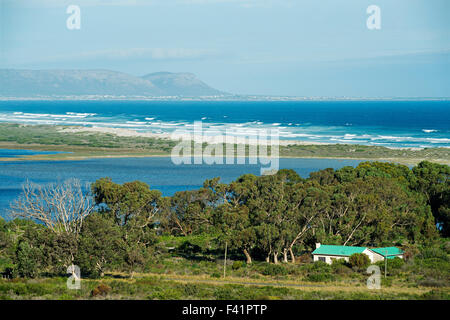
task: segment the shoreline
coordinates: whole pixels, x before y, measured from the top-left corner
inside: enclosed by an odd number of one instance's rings
[[[95,126],[91,127],[67,126],[68,127],[59,126],[63,128],[58,132],[67,133],[90,133],[111,134],[120,137],[147,138],[151,138],[177,142],[180,140],[190,140],[196,143],[209,142],[208,140],[213,140],[215,136],[203,136],[193,135],[186,133],[181,134],[163,133],[139,132],[133,129],[106,127],[101,127]],[[285,140],[279,139],[278,141],[280,146],[299,145],[331,145],[330,143],[298,140]],[[235,137],[235,143],[240,144],[256,145],[258,141],[254,139]],[[269,144],[271,140],[263,140]]]
[[[130,153],[124,154],[117,154],[77,155],[73,156],[72,153],[63,153],[31,155],[20,156],[7,158],[8,157],[0,158],[0,163],[17,162],[51,161],[84,161],[92,159],[112,159],[135,158],[170,158],[171,154],[169,153],[163,154],[145,153],[137,154]],[[366,157],[324,156],[294,156],[280,155],[278,159],[318,159],[341,160],[375,161],[393,162],[405,165],[415,165],[425,160],[436,163],[450,165],[450,160],[442,159],[425,159],[419,158],[415,159],[407,158],[396,158],[380,157],[376,158]],[[23,150],[48,151],[60,151],[58,147],[59,146],[39,145],[8,144],[6,145],[0,142],[0,149]],[[194,155],[191,157],[197,157],[202,155]],[[66,148],[71,146],[63,146]]]
[[[15,157],[0,157],[0,163],[15,161],[46,161],[81,160],[105,158],[117,158],[170,157],[173,149],[182,139],[196,143],[203,142],[202,151],[207,157],[212,154],[211,150],[217,152],[218,156],[226,154],[226,150],[231,144],[222,145],[223,141],[212,141],[213,136],[208,137],[191,135],[188,131],[177,134],[141,132],[132,129],[105,127],[92,127],[53,125],[28,125],[13,123],[0,123],[0,149],[47,151],[63,152],[54,154],[19,155]],[[450,165],[450,148],[409,148],[374,146],[336,143],[332,144],[297,140],[279,140],[279,158],[310,159],[330,159],[380,161],[387,161],[410,165],[414,165],[424,160],[443,164]],[[247,158],[249,147],[259,141],[247,137],[236,137],[233,145],[235,157],[238,155],[236,147],[244,144]],[[204,147],[218,145],[217,151],[211,148],[207,153]],[[267,139],[268,150],[270,150],[270,144],[271,140]],[[201,155],[193,148],[195,153],[192,157]]]

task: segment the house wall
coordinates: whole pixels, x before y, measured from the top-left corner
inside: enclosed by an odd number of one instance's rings
[[[362,253],[366,254],[369,258],[372,263],[375,262],[376,262],[375,258],[376,260],[375,254],[374,252],[368,249],[365,249]]]
[[[377,263],[375,262],[382,261],[384,260],[384,256],[381,255],[375,252],[373,252],[373,254],[374,260],[371,262]]]
[[[321,255],[315,255],[317,254],[313,255],[313,261],[317,261],[321,260],[319,259],[320,257],[325,258],[325,261],[327,264],[331,264],[334,259],[343,259],[348,262],[349,258],[350,257],[339,256]]]

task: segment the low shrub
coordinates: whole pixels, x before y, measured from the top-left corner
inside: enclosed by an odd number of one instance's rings
[[[303,264],[312,262],[312,259],[311,254],[307,253],[308,254],[303,254],[295,258],[296,262],[297,263],[299,263]]]
[[[265,264],[267,265],[263,268],[262,273],[263,275],[272,276],[287,275],[288,273],[288,271],[284,266],[276,264]]]
[[[355,253],[350,256],[349,261],[350,266],[359,270],[364,270],[369,266],[371,262],[369,257],[366,254],[362,253]]]
[[[234,270],[238,270],[244,266],[244,262],[240,261],[234,261],[232,265],[232,269]]]
[[[434,258],[435,259],[439,259],[444,261],[448,261],[449,259],[446,252],[443,250],[439,248],[426,248],[422,250],[421,251],[417,257],[420,259],[430,259]]]
[[[388,272],[394,270],[398,270],[402,268],[405,263],[404,263],[403,259],[396,257],[393,259],[387,259],[387,266]],[[383,260],[381,261],[379,261],[375,264],[377,265],[381,268],[380,269],[384,270],[386,262]]]
[[[346,265],[344,264],[337,264],[332,266],[333,270],[333,271],[335,274],[344,275],[352,274],[353,272],[353,270]]]
[[[428,292],[423,294],[421,298],[427,300],[448,300],[450,299],[450,295],[448,292],[439,290],[432,290]]]
[[[423,280],[418,281],[418,285],[426,287],[445,287],[446,285],[444,281],[442,281],[432,278],[428,278]]]
[[[217,287],[214,291],[214,297],[218,300],[229,300],[236,299],[236,298],[233,293],[233,290],[230,288],[226,286],[222,287]]]
[[[391,287],[392,285],[392,279],[388,277],[387,278],[383,276],[381,279],[381,287]]]
[[[306,270],[310,272],[321,273],[330,273],[332,270],[332,266],[322,261],[315,261],[315,262],[306,266]]]
[[[194,296],[194,297],[198,295],[200,291],[200,289],[198,285],[194,284],[184,284],[183,286],[184,294],[187,296]]]
[[[176,289],[177,288],[159,288],[160,290],[154,292],[146,298],[149,298],[147,299],[167,300],[180,300],[182,297],[182,293],[181,291]]]
[[[314,274],[309,274],[306,278],[306,280],[313,282],[327,282],[334,281],[335,279],[335,278],[332,274],[326,273],[312,273]]]
[[[450,254],[450,241],[446,241],[443,246],[443,248],[447,254]]]
[[[105,284],[100,284],[90,292],[92,297],[100,296],[106,296],[112,290],[111,287]]]

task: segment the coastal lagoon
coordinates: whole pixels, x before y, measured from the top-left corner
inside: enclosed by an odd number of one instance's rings
[[[19,158],[24,156],[39,155],[49,155],[56,154],[65,153],[67,152],[50,151],[26,150],[6,149],[0,149],[0,158]]]
[[[35,183],[44,184],[61,181],[71,178],[77,178],[84,182],[93,182],[102,177],[110,177],[115,183],[121,183],[138,180],[145,182],[153,189],[158,189],[166,196],[170,196],[179,191],[196,189],[201,187],[206,179],[221,177],[222,182],[229,183],[243,174],[250,173],[260,175],[260,165],[241,165],[174,165],[169,157],[152,157],[150,158],[137,158],[93,159],[78,161],[20,161],[0,162],[0,216],[4,217],[10,203],[21,194],[23,184],[28,180]],[[280,169],[293,169],[302,177],[308,177],[310,172],[328,168],[338,169],[347,166],[356,166],[363,160],[315,159],[304,159],[282,158],[280,162]]]
[[[212,128],[223,131],[232,126],[245,130],[275,128],[279,130],[281,140],[299,140],[306,143],[353,144],[399,148],[404,147],[415,148],[450,147],[450,101],[217,101],[0,101],[0,122],[11,123],[57,125],[74,125],[88,127],[131,129],[140,132],[166,134],[178,129],[192,129],[194,121],[202,121],[204,129]],[[20,194],[22,184],[27,180],[43,184],[71,178],[78,178],[85,182],[93,182],[102,177],[110,177],[117,183],[138,180],[146,182],[153,189],[158,189],[167,197],[178,191],[200,188],[206,178],[221,177],[223,182],[228,183],[245,173],[260,174],[260,165],[174,165],[168,157],[148,158],[121,158],[93,159],[78,161],[20,161],[0,162],[0,215],[4,215],[9,203]],[[304,178],[311,172],[326,168],[340,168],[344,166],[356,166],[361,160],[296,159],[280,159],[280,168],[294,169]],[[0,152],[0,157],[17,156],[29,151],[9,151]]]

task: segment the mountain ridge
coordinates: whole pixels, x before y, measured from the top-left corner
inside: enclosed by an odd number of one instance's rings
[[[139,96],[148,97],[173,96],[188,97],[214,96],[227,95],[226,93],[211,87],[199,79],[192,73],[182,73],[160,72],[150,73],[140,77],[121,72],[104,69],[51,69],[41,70],[19,69],[0,69],[0,97],[80,96],[93,95],[101,95],[133,97]]]

